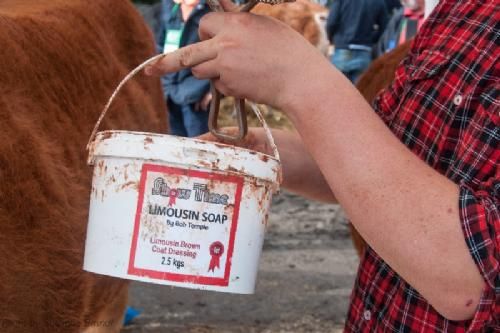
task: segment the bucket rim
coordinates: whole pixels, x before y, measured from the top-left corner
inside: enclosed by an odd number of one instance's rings
[[[191,141],[196,142],[201,144],[212,145],[220,149],[247,153],[251,155],[261,156],[259,155],[265,156],[266,159],[272,160],[280,164],[281,161],[272,155],[257,151],[246,148],[235,146],[228,144],[212,141],[202,140],[190,137],[181,137],[169,134],[158,133],[138,131],[116,130],[104,130],[96,133],[95,139],[92,143],[92,146],[95,146],[98,142],[102,142],[110,137],[101,137],[111,134],[121,134],[156,137],[174,139],[179,141]],[[90,152],[89,155],[93,155],[93,152]]]
[[[97,133],[94,140],[89,147],[88,164],[92,166],[101,158],[126,158],[185,166],[237,174],[271,182],[277,190],[282,181],[282,171],[281,161],[273,156],[253,150],[215,142],[197,139],[181,137],[165,134],[135,131],[115,130],[105,130]]]

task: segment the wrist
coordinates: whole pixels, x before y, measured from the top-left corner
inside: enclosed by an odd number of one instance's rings
[[[293,78],[286,79],[282,90],[277,99],[277,108],[285,112],[296,127],[301,123],[308,120],[333,100],[335,100],[335,90],[336,82],[338,82],[340,73],[334,68],[326,58],[322,57],[317,63],[310,62],[310,66],[303,66],[307,69],[295,72]]]

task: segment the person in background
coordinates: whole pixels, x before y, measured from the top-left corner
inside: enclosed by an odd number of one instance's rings
[[[368,104],[351,83],[296,31],[273,19],[246,13],[210,13],[204,18],[200,27],[201,42],[168,55],[145,70],[148,75],[160,75],[190,66],[197,77],[212,80],[221,93],[255,101],[285,111],[297,131],[275,131],[273,135],[280,153],[283,170],[283,187],[308,197],[341,204],[350,220],[369,245],[361,260],[351,299],[344,332],[500,332],[499,306],[500,302],[500,61],[499,0],[489,1],[465,0],[441,0],[415,38],[408,55],[397,69],[393,83],[378,95],[372,105]],[[266,137],[262,129],[251,129],[243,145],[248,149],[269,151]],[[221,0],[229,11],[231,3]]]
[[[378,57],[390,51],[399,45],[414,37],[424,22],[425,0],[402,0],[403,8],[398,9],[391,18],[386,28],[374,49],[374,57]]]
[[[209,80],[200,80],[194,77],[190,69],[186,68],[178,72],[165,75],[162,79],[162,83],[169,114],[170,133],[177,136],[192,137],[208,132],[208,111],[211,98]],[[199,42],[198,29],[200,19],[211,10],[204,0],[162,0],[162,28],[157,40],[160,50],[164,52],[172,52],[180,47]]]
[[[386,26],[388,19],[388,13],[384,0],[335,0],[330,9],[326,27],[328,38],[335,48],[331,61],[336,67],[354,83],[362,72],[368,67],[372,59],[372,48],[379,39]]]
[[[400,9],[402,5],[400,0],[385,0],[386,6],[390,17],[399,9]]]

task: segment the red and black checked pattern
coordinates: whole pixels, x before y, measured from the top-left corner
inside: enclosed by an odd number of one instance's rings
[[[361,263],[353,292],[345,330],[349,332],[387,331],[396,332],[500,332],[500,281],[499,276],[500,254],[500,179],[498,167],[500,159],[499,138],[500,103],[499,99],[500,13],[500,0],[478,1],[442,0],[431,16],[423,25],[412,46],[410,53],[398,69],[393,85],[380,94],[374,102],[374,108],[396,136],[419,157],[435,169],[460,186],[459,209],[464,236],[471,254],[486,282],[482,298],[473,319],[466,321],[449,321],[442,316],[414,289],[395,272],[371,249],[367,250]]]

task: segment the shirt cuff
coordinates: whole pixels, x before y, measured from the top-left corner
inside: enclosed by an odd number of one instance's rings
[[[478,328],[494,326],[495,316],[495,310],[497,299],[500,295],[499,262],[500,224],[499,202],[500,180],[492,180],[482,184],[474,189],[470,186],[464,184],[460,184],[459,204],[460,220],[466,243],[473,259],[486,283],[485,288],[475,314],[467,331],[473,331]]]

